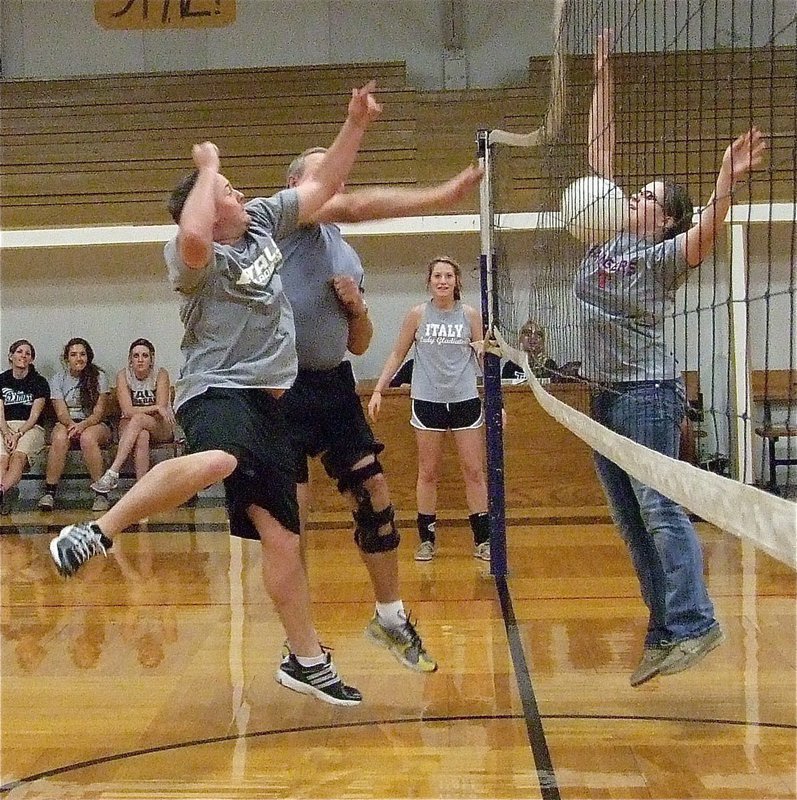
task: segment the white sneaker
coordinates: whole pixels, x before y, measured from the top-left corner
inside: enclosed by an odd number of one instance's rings
[[[488,562],[491,560],[490,547],[490,541],[485,541],[480,544],[476,545],[475,549],[473,554],[475,558]]]
[[[55,504],[55,500],[53,494],[49,492],[45,492],[40,498],[38,502],[38,508],[43,511],[52,511]]]
[[[91,510],[94,512],[102,512],[106,511],[110,508],[110,504],[108,498],[103,494],[95,494],[95,498]]]
[[[435,543],[431,541],[422,541],[414,553],[414,560],[424,562],[432,560],[436,551]]]
[[[90,488],[96,493],[105,495],[117,487],[119,482],[119,474],[109,469],[102,475],[100,479],[91,484]]]

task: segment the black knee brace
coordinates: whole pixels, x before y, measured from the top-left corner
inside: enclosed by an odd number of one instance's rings
[[[392,504],[379,511],[374,510],[371,500],[370,492],[364,484],[370,478],[382,473],[382,466],[375,457],[373,462],[352,470],[340,479],[338,486],[341,492],[350,492],[355,499],[357,507],[353,513],[355,524],[354,540],[363,552],[368,554],[393,551],[398,547],[400,539],[394,520],[394,509]],[[380,535],[379,530],[386,525],[390,525],[390,533]]]
[[[355,542],[362,551],[369,554],[383,552],[388,552],[398,548],[400,539],[394,520],[394,509],[392,504],[378,512],[374,511],[369,496],[362,503],[358,497],[358,508],[353,514],[356,525],[354,535]],[[390,532],[386,534],[380,534],[379,529],[388,524],[390,525]]]

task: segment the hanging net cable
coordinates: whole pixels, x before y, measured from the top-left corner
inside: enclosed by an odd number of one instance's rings
[[[715,525],[746,540],[790,566],[797,567],[797,505],[786,497],[797,495],[797,285],[796,150],[797,14],[776,0],[719,2],[691,0],[666,6],[653,0],[628,3],[556,0],[549,105],[540,126],[528,132],[528,119],[518,118],[516,129],[484,131],[487,168],[481,195],[482,263],[488,274],[487,328],[497,353],[522,366],[539,405],[589,445],[633,476]],[[695,208],[685,227],[696,224],[705,208],[722,208],[723,198],[713,196],[725,148],[754,125],[765,133],[768,147],[762,163],[745,173],[732,190],[730,211],[715,229],[712,252],[683,274],[673,275],[665,293],[648,286],[648,305],[631,315],[627,340],[610,340],[574,291],[574,279],[585,256],[618,233],[641,203],[657,204],[654,181],[669,181],[689,189]],[[622,437],[592,419],[588,410],[592,392],[614,384],[597,380],[588,367],[611,351],[654,375],[663,365],[646,362],[650,327],[663,328],[664,352],[672,352],[687,393],[687,417],[682,427],[680,461]],[[595,113],[594,49],[603,30],[613,103]],[[610,151],[611,185],[589,164],[593,153]],[[562,382],[579,385],[578,400],[561,401],[555,389]],[[639,296],[616,297],[619,306],[634,308]],[[773,466],[769,432],[778,433]],[[609,285],[614,264],[599,279]],[[740,160],[753,146],[731,153]]]

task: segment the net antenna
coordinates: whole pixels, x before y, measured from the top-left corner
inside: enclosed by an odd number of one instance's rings
[[[792,568],[797,568],[794,503],[744,482],[750,473],[749,463],[739,464],[735,480],[716,464],[690,463],[665,456],[606,429],[585,413],[590,386],[583,380],[583,402],[564,402],[556,396],[555,384],[562,374],[540,380],[539,368],[519,346],[519,322],[536,319],[557,330],[565,352],[581,322],[572,301],[572,273],[586,248],[565,232],[560,198],[568,180],[563,159],[576,150],[578,110],[567,90],[592,85],[592,80],[574,76],[568,36],[582,55],[589,52],[588,33],[568,30],[567,13],[571,0],[556,0],[554,19],[555,44],[550,62],[551,94],[542,125],[527,133],[492,130],[478,132],[479,157],[485,171],[480,194],[482,306],[485,335],[485,402],[493,575],[506,574],[506,537],[502,438],[500,360],[504,357],[522,366],[529,386],[541,407],[593,449],[620,466],[625,472],[720,528],[761,549]],[[626,177],[633,181],[654,170],[682,171],[681,180],[697,184],[708,197],[724,145],[756,119],[745,98],[756,96],[762,61],[768,59],[770,71],[791,74],[788,59],[795,47],[788,42],[783,56],[772,44],[796,32],[793,16],[764,45],[739,47],[729,69],[719,41],[701,41],[700,51],[679,51],[676,41],[685,26],[702,24],[702,6],[685,20],[675,20],[679,29],[660,43],[664,50],[650,54],[633,41],[626,70],[625,125],[635,125],[623,142]],[[752,205],[732,207],[726,221],[732,226],[731,253],[716,251],[715,272],[692,276],[684,294],[697,293],[696,312],[685,306],[666,323],[687,340],[682,346],[703,372],[699,414],[724,416],[749,436],[753,411],[749,398],[749,378],[722,375],[723,364],[734,360],[720,351],[727,346],[727,317],[738,298],[703,300],[723,282],[723,260],[744,258],[750,241],[736,224],[756,222]],[[536,212],[507,211],[501,193],[502,167],[548,156],[551,163],[547,198],[533,193]],[[653,123],[634,121],[641,114],[639,101],[647,79],[647,89],[666,112],[686,96],[692,116],[686,123],[695,136],[665,141]],[[511,286],[519,267],[507,265],[506,231],[524,229],[542,237],[543,245],[526,246],[530,260],[539,259],[528,271],[525,299]],[[782,205],[774,201],[775,181],[765,173],[758,181],[769,181],[765,202],[755,205],[771,233],[779,208],[794,237],[797,226],[794,201]],[[772,141],[772,164],[795,187],[792,140],[786,157],[778,154]],[[727,119],[732,128],[716,130],[723,111],[708,109],[721,88],[730,96]],[[632,18],[619,23],[624,7],[617,5],[610,20],[625,38],[633,36],[639,21]],[[709,411],[708,400],[724,388],[730,399],[729,412]],[[769,76],[767,89],[772,107],[777,108],[779,79]],[[633,72],[638,58],[649,58],[656,68],[646,75]],[[681,166],[687,144],[700,158],[700,165]],[[794,276],[781,296],[795,305]],[[767,289],[753,302],[768,303],[778,294]],[[672,80],[676,64],[687,73],[686,83]],[[701,326],[710,330],[697,344],[689,340]],[[787,361],[789,375],[797,375],[791,346]],[[746,386],[740,398],[733,409],[735,385]],[[747,296],[742,314],[749,316],[755,309]],[[570,164],[570,180],[586,172]],[[782,118],[767,120],[769,130],[776,130]],[[635,151],[627,142],[642,147],[645,139],[648,150]],[[794,313],[787,322],[794,340]],[[793,111],[786,110],[786,122],[794,121]],[[773,365],[768,358],[764,367],[768,373]]]
[[[565,31],[565,10],[566,0],[555,0],[553,21],[554,47],[550,64],[550,98],[543,122],[539,127],[528,133],[523,134],[496,129],[489,131],[488,144],[500,143],[512,146],[529,148],[553,142],[559,137],[563,119],[565,101],[566,73],[566,62],[564,57]]]

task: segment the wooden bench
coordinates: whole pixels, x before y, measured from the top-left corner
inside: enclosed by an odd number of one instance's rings
[[[240,98],[247,100],[260,96],[281,97],[287,94],[317,94],[340,93],[347,96],[353,88],[375,78],[379,91],[404,88],[407,84],[406,65],[403,61],[222,69],[161,73],[116,74],[50,79],[29,78],[3,81],[3,107],[39,109],[45,107],[60,108],[66,105],[114,105],[124,96],[134,105],[154,102],[189,101],[212,103],[219,99]]]
[[[549,58],[531,58],[526,85],[488,89],[418,91],[408,86],[404,62],[214,70],[201,73],[116,75],[51,80],[2,80],[0,145],[5,155],[0,169],[0,195],[4,228],[35,228],[57,219],[59,225],[160,224],[168,221],[164,198],[190,165],[188,155],[193,142],[211,138],[221,146],[225,175],[248,196],[269,195],[284,185],[285,165],[306,146],[329,142],[339,128],[349,88],[376,76],[385,110],[364,141],[363,149],[347,183],[351,187],[396,183],[410,186],[446,180],[474,156],[474,138],[477,127],[529,132],[542,122],[550,99]],[[794,139],[793,90],[795,75],[795,47],[776,48],[751,63],[747,52],[705,54],[700,51],[617,55],[617,165],[620,182],[633,187],[642,177],[665,174],[688,184],[694,198],[710,195],[721,155],[738,123],[740,109],[766,120],[770,151],[768,170],[753,174],[748,199],[764,202],[793,200],[792,152]],[[554,148],[513,148],[496,162],[504,188],[502,203],[507,212],[557,208],[564,178],[584,172],[587,116],[593,81],[591,56],[567,55],[568,93],[561,135]],[[701,147],[687,153],[681,143],[698,140]],[[653,112],[645,105],[654,89],[658,100]],[[475,196],[464,201],[470,211],[478,208]]]
[[[793,416],[797,409],[797,370],[781,370],[755,370],[752,374],[752,394],[754,403],[761,404],[763,411],[762,424],[755,428],[755,433],[762,438],[766,455],[766,464],[762,463],[762,472],[768,466],[768,481],[765,488],[774,493],[779,493],[777,478],[777,466],[797,465],[797,456],[793,453],[790,442],[787,442],[787,451],[785,456],[778,456],[777,445],[780,439],[790,439],[797,436],[797,421]],[[775,407],[786,408],[786,421],[773,421],[773,411]]]
[[[101,447],[107,466],[115,455],[118,441],[119,422],[121,418],[121,412],[116,395],[115,387],[111,387],[104,421],[111,428],[112,434],[110,441]],[[187,447],[183,433],[179,428],[171,441],[159,443],[151,443],[150,449],[160,460],[183,455]],[[48,445],[42,453],[35,458],[28,471],[24,472],[21,480],[45,480]],[[81,459],[80,468],[74,468],[74,459],[69,458],[61,480],[89,480],[90,476]],[[121,479],[135,479],[135,473],[128,458],[120,474]],[[49,440],[54,418],[48,405],[45,423]],[[75,441],[70,445],[70,452],[80,452],[79,442]],[[172,397],[175,392],[172,387]]]

